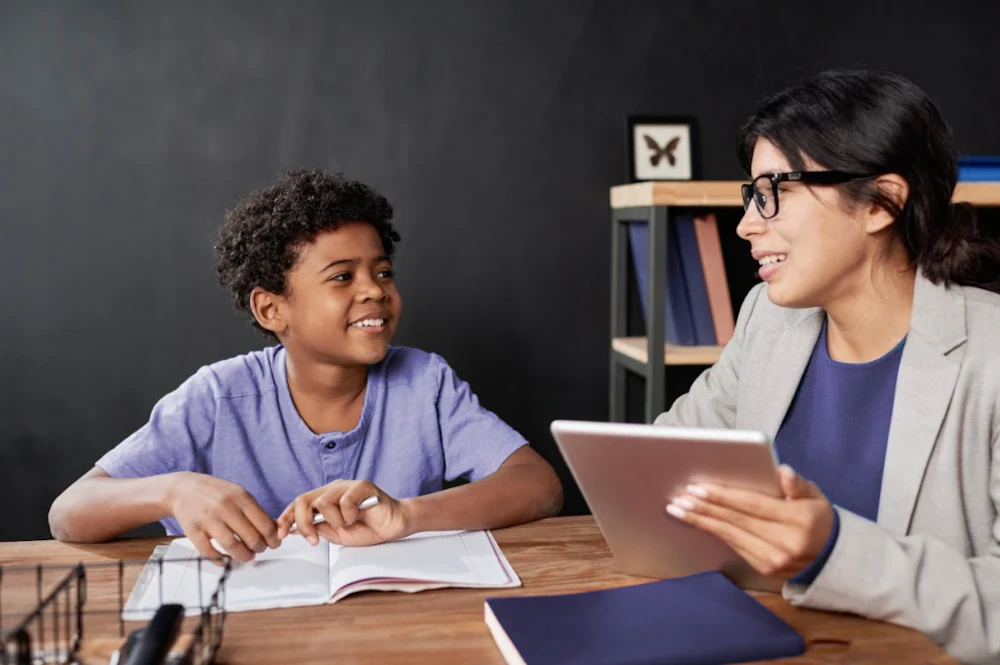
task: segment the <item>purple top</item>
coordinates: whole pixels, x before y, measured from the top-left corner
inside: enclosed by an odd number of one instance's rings
[[[478,480],[494,473],[511,454],[527,443],[522,436],[481,405],[467,383],[460,380],[440,356],[405,347],[391,347],[385,359],[369,368],[367,392],[358,426],[349,432],[313,433],[296,410],[287,383],[284,348],[280,345],[204,366],[174,391],[163,397],[154,407],[149,422],[95,463],[112,477],[133,478],[183,471],[203,473],[234,482],[246,489],[272,518],[276,518],[298,495],[338,479],[367,479],[395,498],[408,498],[441,490],[445,480]],[[175,518],[162,520],[169,536],[184,533]]]
[[[877,519],[884,466],[898,373],[905,339],[884,356],[866,363],[841,363],[829,356],[826,321],[792,403],[774,442],[779,459],[816,484],[831,503],[872,521]],[[812,584],[831,554],[839,533],[839,518],[835,510],[833,528],[823,551],[813,564],[789,581],[800,584]]]

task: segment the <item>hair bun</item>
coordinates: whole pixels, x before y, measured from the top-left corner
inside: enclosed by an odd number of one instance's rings
[[[926,273],[934,282],[943,277],[948,282],[947,276],[962,275],[960,283],[1000,292],[1000,281],[997,276],[995,266],[1000,264],[1000,245],[986,238],[981,237],[979,233],[976,208],[969,202],[953,202],[948,205],[948,223],[929,250],[924,263]]]
[[[948,216],[953,235],[957,239],[972,241],[978,238],[978,219],[976,209],[971,203],[962,201],[963,202],[951,202],[948,206]]]

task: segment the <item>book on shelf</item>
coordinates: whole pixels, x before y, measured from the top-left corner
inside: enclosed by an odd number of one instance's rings
[[[673,225],[676,229],[677,253],[682,266],[695,336],[695,344],[703,346],[712,346],[717,344],[702,259],[695,229],[695,222],[692,216],[680,215],[675,220]]]
[[[666,262],[667,280],[665,310],[665,340],[668,344],[684,346],[704,345],[708,346],[725,344],[732,336],[734,325],[732,306],[715,215],[711,213],[697,216],[680,215],[668,222]],[[648,321],[649,276],[649,231],[647,222],[628,222],[629,243],[644,321]]]
[[[732,301],[725,268],[718,228],[718,223],[714,212],[694,217],[694,225],[699,254],[706,284],[708,300],[715,332],[716,344],[725,345],[731,338],[734,332],[735,325]]]
[[[976,155],[959,156],[958,163],[958,172],[957,177],[959,182],[1000,182],[1000,156]]]
[[[665,307],[664,335],[667,343],[688,346],[696,344],[693,322],[682,268],[677,247],[676,234],[673,224],[668,225],[667,254],[666,262],[667,278],[667,287]],[[648,224],[644,222],[628,222],[629,240],[644,322],[649,320],[648,308],[649,296],[649,231]]]

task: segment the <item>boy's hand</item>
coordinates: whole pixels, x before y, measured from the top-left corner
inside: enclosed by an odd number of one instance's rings
[[[278,538],[283,539],[287,537],[294,523],[297,531],[315,546],[320,536],[336,544],[351,546],[365,546],[393,540],[409,535],[408,529],[409,521],[405,505],[387,494],[368,481],[337,480],[329,484],[303,494],[296,498],[278,518]],[[357,509],[360,503],[370,496],[377,496],[379,500],[376,505],[363,511]],[[314,513],[322,513],[326,522],[313,525]]]
[[[180,472],[172,475],[167,501],[170,514],[177,519],[186,534],[203,557],[216,558],[223,555],[210,543],[213,538],[235,561],[244,562],[252,560],[255,553],[263,552],[267,547],[276,548],[280,546],[276,524],[245,489],[234,483],[207,475],[188,472]]]

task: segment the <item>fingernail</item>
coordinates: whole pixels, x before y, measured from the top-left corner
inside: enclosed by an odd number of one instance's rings
[[[693,501],[687,498],[682,496],[683,497],[678,497],[673,500],[674,504],[685,510],[690,510],[694,509],[695,505]]]
[[[685,519],[686,515],[686,511],[681,508],[674,503],[670,503],[666,508],[667,513],[678,519]]]
[[[315,536],[309,536],[308,539],[311,545],[315,546],[318,545],[318,538]]]
[[[691,484],[686,487],[686,491],[690,494],[696,497],[703,498],[707,498],[708,493],[703,487],[699,485]]]

